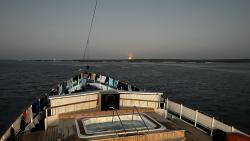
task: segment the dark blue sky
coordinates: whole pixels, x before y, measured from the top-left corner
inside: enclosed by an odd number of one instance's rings
[[[118,59],[127,58],[128,54],[132,54],[136,58],[174,58],[201,59],[224,58],[250,58],[250,0],[138,0],[99,0],[97,8],[93,31],[91,36],[89,53],[90,59]],[[83,48],[86,42],[90,22],[95,1],[92,0],[2,0],[0,2],[0,59],[81,59],[83,54]]]

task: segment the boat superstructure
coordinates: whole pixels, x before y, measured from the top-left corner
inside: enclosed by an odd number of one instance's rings
[[[213,139],[215,132],[217,137],[219,131],[226,133],[233,133],[241,135],[248,139],[249,135],[212,117],[206,115],[197,110],[192,109],[163,97],[163,93],[155,92],[145,92],[136,87],[110,77],[91,72],[82,72],[59,84],[48,93],[37,100],[28,107],[12,124],[1,137],[1,141],[12,140],[21,140],[25,141],[34,140],[47,140],[54,141],[63,140],[67,141],[84,140],[111,140],[115,141],[122,140],[191,140],[200,140],[209,141]]]

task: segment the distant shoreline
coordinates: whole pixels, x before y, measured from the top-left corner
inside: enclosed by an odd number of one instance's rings
[[[68,61],[85,62],[164,62],[181,63],[214,63],[250,63],[250,59],[135,59],[131,60],[125,59],[114,59],[94,60],[66,60],[60,59],[62,60],[18,60],[21,61],[50,61],[54,62],[59,61]],[[8,60],[11,61],[15,61],[13,60]]]

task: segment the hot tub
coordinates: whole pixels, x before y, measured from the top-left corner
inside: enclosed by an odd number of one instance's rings
[[[76,125],[78,136],[81,138],[87,138],[104,136],[113,135],[114,135],[137,134],[145,132],[150,132],[160,130],[166,130],[166,128],[155,120],[146,114],[144,113],[139,114],[119,115],[119,117],[116,115],[105,116],[95,117],[91,117],[83,118],[76,120]]]

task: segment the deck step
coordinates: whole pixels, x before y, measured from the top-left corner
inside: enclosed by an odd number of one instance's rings
[[[62,139],[64,139],[69,137],[75,134],[75,132],[73,128],[74,124],[75,124],[74,120],[59,120],[59,125],[58,127],[59,131],[59,135],[61,135],[57,138]]]
[[[45,132],[43,131],[36,131],[38,132],[33,132],[29,134],[22,135],[20,139],[20,141],[27,141],[31,140],[38,141],[44,141],[45,140],[44,135]]]
[[[50,141],[57,141],[59,135],[58,131],[58,127],[49,127],[43,136],[43,140]]]
[[[24,134],[20,137],[20,141],[57,141],[59,137],[58,126],[52,126],[54,127],[50,127],[46,130],[48,131],[40,130],[42,131],[37,131],[25,134]]]

